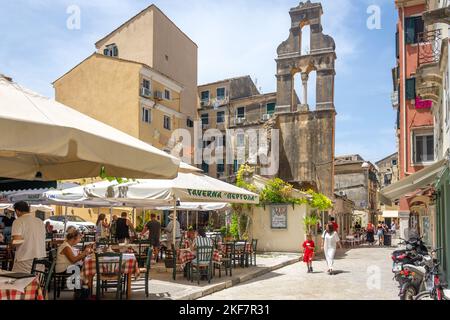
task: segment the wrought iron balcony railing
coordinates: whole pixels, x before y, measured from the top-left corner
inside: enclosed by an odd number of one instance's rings
[[[427,64],[431,64],[439,62],[440,58],[441,50],[442,37],[442,33],[441,29],[435,29],[437,30],[428,31],[418,34],[418,67]]]

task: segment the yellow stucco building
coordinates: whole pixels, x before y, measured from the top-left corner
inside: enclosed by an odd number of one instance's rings
[[[170,152],[177,142],[172,139],[172,133],[178,128],[189,129],[193,138],[194,122],[197,118],[198,95],[197,90],[197,45],[184,33],[155,5],[151,5],[95,43],[96,52],[63,75],[53,83],[56,100],[85,114],[165,151]],[[99,211],[109,215],[109,209],[102,210],[91,209],[69,209],[69,211],[91,221],[96,221]],[[89,181],[77,181],[82,184],[93,182]],[[62,210],[58,208],[56,212],[61,215]]]

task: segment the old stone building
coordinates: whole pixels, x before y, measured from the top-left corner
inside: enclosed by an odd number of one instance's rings
[[[321,17],[323,13],[321,4],[307,1],[290,10],[291,22],[289,38],[278,47],[277,70],[277,93],[260,94],[250,77],[230,79],[200,86],[199,91],[200,108],[199,115],[203,124],[203,131],[215,128],[224,131],[228,129],[242,129],[245,133],[252,129],[264,129],[270,137],[271,130],[278,130],[279,134],[279,169],[277,175],[300,189],[312,188],[323,193],[332,198],[334,194],[334,163],[335,129],[334,83],[336,54],[334,40],[322,32]],[[217,172],[206,165],[202,166],[205,171],[232,181],[239,164],[235,159],[232,166],[217,165]],[[311,30],[310,40],[311,50],[307,55],[302,54],[302,29],[309,25]],[[316,87],[316,100],[315,107],[307,98],[309,74],[316,72],[316,83],[310,84]],[[294,80],[296,74],[301,74],[303,89],[302,100],[297,96]],[[237,144],[243,141],[249,137],[237,138]],[[217,119],[215,126],[211,118]],[[228,144],[232,141],[224,141]],[[259,170],[263,167],[259,164]]]
[[[376,222],[378,211],[378,194],[379,186],[377,168],[371,163],[366,161],[359,155],[350,155],[346,156],[336,157],[335,166],[335,192],[341,196],[345,196],[355,203],[355,210],[362,212],[365,212],[366,216],[365,220]]]

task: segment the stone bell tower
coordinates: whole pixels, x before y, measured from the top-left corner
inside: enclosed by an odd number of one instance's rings
[[[277,70],[277,87],[276,128],[280,130],[280,163],[289,165],[280,165],[279,177],[301,188],[314,188],[330,197],[334,196],[334,179],[335,113],[334,98],[335,61],[336,60],[335,45],[333,38],[323,33],[321,19],[323,12],[321,4],[308,1],[290,10],[291,24],[289,38],[278,47]],[[313,71],[317,73],[315,85],[316,91],[316,106],[311,106],[308,102],[307,92],[309,75]],[[307,55],[302,55],[302,29],[308,24],[311,30],[310,51]],[[294,76],[300,72],[303,88],[303,96],[300,102],[295,91]]]

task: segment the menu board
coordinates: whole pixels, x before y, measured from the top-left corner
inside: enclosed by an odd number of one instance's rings
[[[287,229],[287,222],[288,206],[284,205],[278,205],[274,206],[271,206],[271,228],[274,229]]]

